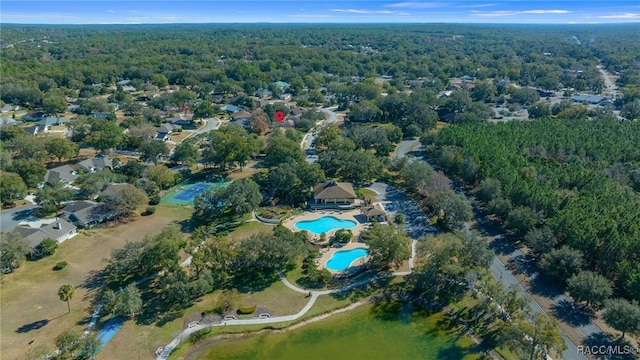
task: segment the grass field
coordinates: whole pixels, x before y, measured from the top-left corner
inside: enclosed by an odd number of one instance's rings
[[[107,264],[102,260],[109,257],[112,249],[123,247],[126,241],[140,241],[146,234],[155,233],[172,222],[189,218],[191,211],[184,208],[159,205],[154,215],[134,218],[126,224],[111,227],[80,231],[79,235],[60,244],[55,255],[32,262],[27,262],[17,271],[2,278],[1,289],[2,300],[0,304],[0,332],[1,338],[0,353],[2,359],[22,359],[31,348],[43,346],[50,350],[54,350],[53,338],[65,330],[83,331],[92,310],[90,303],[94,292],[85,282],[92,272],[102,269]],[[71,301],[71,312],[67,314],[67,305],[58,298],[57,293],[59,286],[69,283],[76,287],[76,295]],[[65,260],[69,265],[61,271],[52,271],[53,266],[58,262]]]

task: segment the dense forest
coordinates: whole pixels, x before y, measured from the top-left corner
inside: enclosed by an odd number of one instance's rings
[[[584,267],[597,272],[610,279],[619,291],[629,297],[640,299],[640,277],[640,193],[640,124],[635,122],[575,120],[556,119],[502,124],[467,124],[444,129],[435,137],[428,136],[423,139],[434,158],[449,173],[466,174],[459,178],[476,187],[476,195],[506,226],[527,243],[541,260],[549,253],[566,245],[580,252]],[[568,277],[564,273],[555,277],[563,283]],[[469,177],[470,162],[477,171]]]
[[[239,91],[250,93],[275,81],[287,81],[299,92],[338,83],[353,76],[368,77],[387,75],[393,77],[391,84],[398,89],[403,89],[405,79],[427,78],[435,89],[444,87],[450,78],[467,75],[479,79],[504,79],[549,90],[571,87],[578,91],[601,91],[603,82],[596,68],[599,58],[609,70],[620,73],[619,86],[640,87],[639,69],[628,66],[638,59],[637,29],[630,26],[575,27],[557,26],[511,26],[489,27],[450,25],[346,26],[316,25],[309,26],[213,25],[82,26],[29,26],[5,25],[2,32],[3,60],[0,66],[2,74],[2,101],[34,106],[40,105],[46,93],[83,89],[90,93],[92,84],[112,84],[121,79],[131,79],[136,86],[148,82],[193,86],[222,92]]]

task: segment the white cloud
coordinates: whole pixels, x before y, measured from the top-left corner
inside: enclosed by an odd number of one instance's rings
[[[521,11],[517,13],[528,14],[565,14],[571,12],[567,10],[524,10],[526,11]]]
[[[605,15],[599,16],[599,18],[608,19],[639,19],[640,21],[640,13],[623,13],[621,14],[617,14]]]
[[[113,10],[109,9],[111,10],[107,10],[108,13],[114,13],[117,11]]]
[[[377,10],[357,9],[333,9],[330,11],[334,12],[345,13],[357,14],[374,15],[411,15],[409,14],[410,13],[385,10]]]
[[[543,14],[566,14],[571,12],[567,10],[532,10],[514,11],[510,10],[492,11],[489,12],[485,11],[472,10],[471,13],[475,16],[492,17],[507,16],[523,14],[534,14],[538,15]]]
[[[488,3],[486,4],[476,4],[462,5],[456,6],[459,8],[479,8],[492,7],[497,5],[494,3]]]
[[[421,9],[430,8],[435,8],[444,6],[447,3],[437,2],[401,2],[399,3],[394,3],[386,5],[386,7],[401,8]]]

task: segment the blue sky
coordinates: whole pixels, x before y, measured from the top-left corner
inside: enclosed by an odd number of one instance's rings
[[[437,22],[458,23],[533,23],[537,24],[598,23],[617,23],[640,22],[640,2],[636,0],[607,0],[539,1],[503,0],[499,1],[485,0],[411,1],[339,1],[281,0],[277,1],[213,0],[190,1],[144,0],[131,1],[119,0],[104,1],[84,0],[53,1],[1,0],[0,5],[0,23],[69,24],[99,24],[118,23],[123,24],[146,23],[246,23],[256,22],[293,23],[429,23]]]

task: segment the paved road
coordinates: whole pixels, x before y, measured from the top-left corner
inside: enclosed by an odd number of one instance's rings
[[[520,283],[509,269],[495,256],[491,265],[490,269],[494,276],[502,283],[505,288],[512,286],[516,287],[520,295],[528,299],[529,304],[534,311],[545,313],[544,309],[531,297],[527,290]],[[493,237],[494,241],[502,239],[504,235],[498,227],[490,223],[480,212],[478,208],[474,206],[474,216],[478,220],[478,224],[487,235]],[[419,152],[420,148],[419,139],[402,141],[396,149],[396,156],[401,157],[406,156],[410,156],[421,161],[427,161],[420,157],[414,157]],[[578,353],[576,344],[573,341],[563,334],[567,349],[562,354],[564,359],[571,360],[584,360],[588,358]],[[574,327],[587,336],[602,334],[602,330],[596,326],[593,322],[588,319],[581,324]],[[509,255],[521,268],[527,269],[527,258],[518,248],[514,248]],[[557,306],[561,304],[572,304],[570,308],[575,308],[574,303],[562,293],[559,293],[551,298]],[[531,279],[537,278],[537,273],[530,272],[526,275]],[[470,224],[466,224],[465,228],[470,232]],[[412,219],[412,215],[406,216],[405,214],[405,219]],[[408,204],[400,203],[398,205],[405,207]],[[376,189],[381,186],[374,184]]]
[[[207,133],[212,130],[214,130],[219,128],[221,124],[220,120],[216,118],[209,118],[205,119],[201,119],[206,122],[205,126],[193,132],[189,137],[194,136],[201,134]]]
[[[2,210],[0,213],[0,232],[4,233],[10,231],[14,228],[19,225],[20,222],[28,219],[35,208],[39,207],[36,205],[30,205],[12,209]]]
[[[317,125],[306,133],[303,138],[301,144],[301,148],[305,151],[306,157],[306,162],[311,163],[317,162],[317,156],[311,146],[317,132],[323,126],[327,124],[334,123],[337,121],[337,114],[333,110],[337,109],[337,106],[327,108],[320,108],[319,110],[327,114],[327,119],[319,121]]]
[[[417,138],[413,139],[401,141],[397,147],[395,151],[395,157],[403,157],[407,156],[411,152],[416,152],[420,151],[421,147],[420,140]]]

